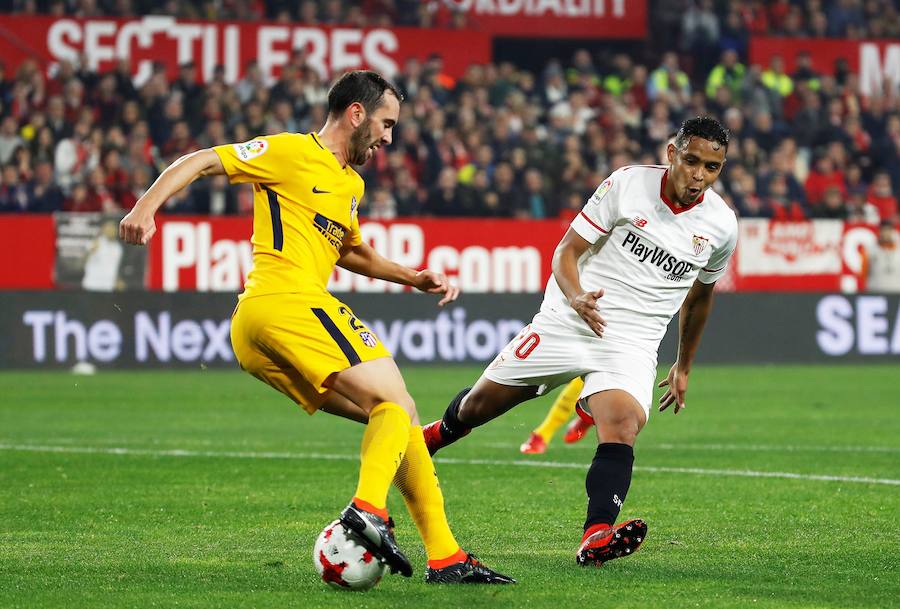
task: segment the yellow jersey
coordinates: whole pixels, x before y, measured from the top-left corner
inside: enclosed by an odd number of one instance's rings
[[[301,293],[313,300],[329,297],[326,287],[343,245],[354,246],[361,242],[357,211],[364,192],[364,180],[349,166],[342,167],[332,152],[321,143],[315,134],[282,133],[277,135],[260,137],[247,142],[213,147],[220,158],[231,183],[252,183],[254,188],[254,222],[252,239],[253,265],[240,298],[277,293]]]

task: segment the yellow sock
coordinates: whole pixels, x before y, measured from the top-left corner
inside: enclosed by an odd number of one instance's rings
[[[533,432],[542,437],[545,442],[549,443],[553,436],[561,426],[565,424],[574,412],[575,405],[579,395],[584,385],[583,380],[579,377],[570,382],[557,397],[547,414],[544,420]]]
[[[374,407],[369,415],[369,421],[363,436],[360,455],[361,461],[358,485],[354,498],[360,508],[374,511],[383,517],[386,517],[386,499],[391,482],[402,460],[407,447],[411,422],[408,413],[396,403],[384,402]]]
[[[402,494],[408,510],[412,517],[423,540],[430,566],[447,566],[443,562],[447,561],[456,562],[466,558],[449,527],[444,509],[444,500],[432,460],[424,441],[421,426],[411,426],[406,453],[393,481]]]

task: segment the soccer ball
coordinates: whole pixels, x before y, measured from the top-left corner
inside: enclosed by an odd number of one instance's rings
[[[313,563],[322,580],[331,586],[338,588],[358,590],[366,590],[375,586],[382,578],[388,566],[377,558],[361,544],[356,533],[345,528],[339,520],[335,520],[325,527],[316,540],[313,551]]]

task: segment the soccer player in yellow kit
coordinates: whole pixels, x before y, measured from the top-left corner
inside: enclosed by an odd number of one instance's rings
[[[242,369],[287,395],[311,414],[321,410],[365,423],[358,486],[349,506],[341,513],[341,523],[357,532],[370,549],[395,571],[410,577],[413,566],[396,544],[385,504],[391,481],[398,487],[423,540],[428,558],[427,583],[514,583],[513,579],[491,570],[459,547],[447,523],[442,493],[423,436],[415,404],[388,349],[348,308],[325,289],[335,264],[364,275],[406,285],[441,296],[439,306],[456,299],[459,290],[442,275],[428,270],[416,271],[383,258],[361,239],[357,214],[365,185],[352,166],[365,164],[379,147],[391,143],[402,97],[394,86],[374,71],[351,71],[338,78],[328,93],[328,120],[317,134],[284,133],[199,151],[181,157],[165,170],[120,224],[120,237],[132,244],[146,244],[155,232],[154,212],[171,196],[200,177],[226,174],[232,183],[253,183],[254,191],[253,265],[233,316],[231,330],[232,346]]]

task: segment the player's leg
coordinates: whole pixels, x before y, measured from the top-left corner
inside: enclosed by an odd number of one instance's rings
[[[424,427],[426,442],[432,454],[468,434],[472,429],[497,417],[519,404],[569,381],[583,373],[581,359],[592,338],[573,336],[556,322],[539,313],[532,322],[511,340],[484,371],[473,388],[463,390],[453,398],[440,421],[436,421]]]
[[[391,357],[362,363],[335,374],[327,383],[333,391],[351,401],[368,414],[369,421],[364,435],[359,484],[352,504],[370,514],[373,508],[380,510],[376,514],[386,520],[387,485],[393,480],[400,491],[423,540],[428,558],[427,582],[510,583],[514,580],[482,566],[461,548],[450,529],[444,509],[444,501],[434,466],[425,444],[414,402],[408,393],[399,370]],[[408,418],[405,428],[406,437],[402,443],[388,426],[402,426],[393,405],[402,406]],[[386,471],[391,471],[391,479],[384,479]],[[391,461],[393,455],[399,455],[399,460]],[[384,444],[390,444],[386,451]]]
[[[357,487],[350,504],[341,515],[341,521],[371,543],[374,550],[388,562],[392,570],[409,577],[412,573],[411,563],[396,544],[387,510],[387,495],[393,479],[407,449],[413,420],[417,421],[414,404],[392,359],[386,357],[359,363],[331,374],[322,384],[334,393],[355,405],[365,414],[367,419],[360,450],[360,468]],[[347,403],[334,398],[325,402],[346,412]]]
[[[632,394],[620,389],[611,389],[591,394],[586,401],[596,424],[598,446],[586,478],[588,504],[581,546],[576,557],[580,565],[600,565],[606,561],[633,553],[638,547],[646,534],[646,525],[640,520],[634,520],[614,526],[630,486],[634,459],[633,448],[636,438],[646,421],[645,411]]]
[[[425,426],[424,431],[426,443],[431,454],[469,434],[471,430],[501,415],[517,405],[538,395],[539,388],[535,386],[516,386],[504,385],[482,376],[472,388],[463,389],[451,401],[441,419]]]
[[[576,378],[566,385],[554,401],[543,421],[531,433],[527,441],[521,445],[520,452],[527,454],[540,454],[545,452],[547,446],[557,431],[572,415],[584,384],[580,378]]]
[[[368,413],[350,400],[334,392],[330,392],[324,402],[319,408],[320,411],[344,418],[364,424],[368,424]]]

